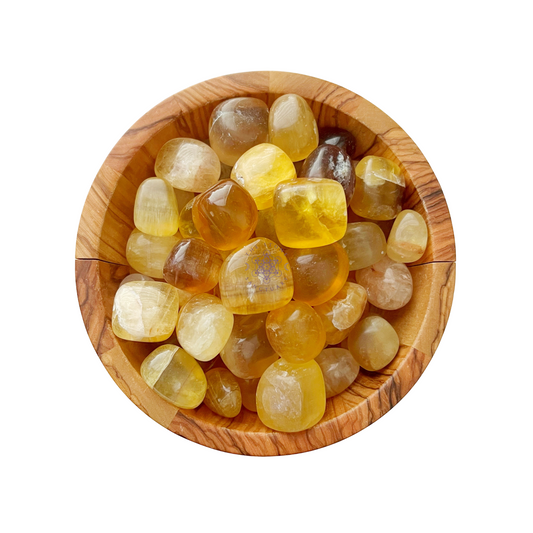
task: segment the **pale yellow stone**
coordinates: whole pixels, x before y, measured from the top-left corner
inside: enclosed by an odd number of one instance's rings
[[[380,261],[385,255],[387,246],[387,242],[384,234],[382,230],[378,225],[371,222],[357,222],[353,223],[348,223],[346,233],[339,243],[345,250],[348,256],[350,267],[350,271],[363,269],[372,265]]]
[[[173,188],[165,180],[158,178],[148,178],[141,183],[137,191],[134,207],[134,222],[137,229],[146,234],[157,236],[172,236],[178,231],[179,215],[178,206]]]
[[[356,378],[360,370],[360,366],[355,360],[349,350],[341,348],[326,348],[318,355],[315,360],[319,365],[323,374],[326,388],[326,397],[329,398],[342,392],[351,385]]]
[[[394,261],[404,263],[410,263],[416,261],[422,257],[427,247],[428,235],[428,229],[425,220],[418,212],[411,210],[402,210],[395,220],[387,242],[387,255]]]

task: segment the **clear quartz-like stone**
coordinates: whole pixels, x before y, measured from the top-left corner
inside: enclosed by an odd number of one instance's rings
[[[172,236],[178,231],[179,215],[178,206],[173,188],[164,180],[159,178],[148,178],[142,182],[137,190],[134,207],[134,224],[142,233],[158,236]]]
[[[329,398],[342,392],[353,383],[359,372],[360,366],[355,360],[349,350],[342,348],[328,348],[321,351],[315,360],[319,365],[323,373],[326,389],[326,397]]]
[[[428,237],[428,228],[422,216],[414,210],[402,210],[395,220],[387,242],[387,254],[391,260],[403,263],[410,263],[416,261],[422,257],[426,249]]]
[[[350,271],[363,269],[372,265],[378,262],[385,256],[387,245],[386,239],[382,230],[378,225],[371,222],[357,222],[353,223],[348,223],[346,232],[344,236],[339,242],[346,252],[349,259],[349,267]]]
[[[204,401],[205,405],[211,410],[221,416],[231,418],[235,417],[240,413],[242,404],[242,397],[239,385],[235,376],[228,370],[224,368],[213,368],[206,373],[207,385],[207,389]]]

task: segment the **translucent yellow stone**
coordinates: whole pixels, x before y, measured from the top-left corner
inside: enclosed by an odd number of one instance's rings
[[[146,234],[157,236],[172,236],[178,231],[179,215],[176,198],[173,189],[165,180],[158,178],[148,178],[141,183],[137,191],[134,207],[134,222],[137,229]]]
[[[305,159],[318,145],[319,138],[318,127],[311,108],[301,96],[294,94],[286,94],[277,98],[271,106],[269,118],[269,141],[279,147],[295,162]]]
[[[372,156],[366,156],[358,163],[355,170],[356,176],[355,191],[350,206],[356,215],[375,220],[386,220],[395,218],[402,209],[402,201],[405,188],[405,180],[398,165],[391,161],[382,157]]]
[[[360,366],[355,360],[349,350],[342,348],[328,348],[321,351],[315,360],[320,366],[324,378],[326,389],[326,397],[329,398],[342,392],[351,385],[356,378],[360,370]]]
[[[233,327],[233,314],[224,307],[220,299],[213,295],[207,294],[198,294],[190,299],[180,312],[177,324],[177,334],[180,345],[191,355],[196,359],[202,361],[208,361],[215,358],[220,352],[228,340]]]
[[[196,360],[180,347],[170,344],[166,344],[157,348],[147,356],[141,365],[140,372],[142,377],[149,387],[166,400],[178,408],[193,409],[199,406],[205,398],[207,383],[206,376]]]
[[[269,239],[274,242],[279,246],[281,246],[276,234],[274,222],[274,208],[270,206],[270,208],[258,211],[258,218],[257,225],[255,231],[255,235],[258,237],[264,237]]]
[[[274,190],[279,182],[296,179],[296,171],[291,159],[279,148],[272,144],[264,143],[253,147],[243,154],[238,160],[232,170],[231,178],[247,190],[255,200],[258,210],[262,210],[272,207]]]
[[[193,192],[203,192],[216,183],[219,179],[221,171],[220,162],[215,152],[206,143],[190,138],[175,138],[165,143],[157,155],[155,165],[155,173],[157,177],[164,179],[177,189]]]
[[[362,316],[367,300],[367,292],[362,286],[348,281],[339,292],[330,300],[314,308],[321,318],[326,332],[326,343],[332,345],[337,344],[346,338],[353,327]]]
[[[348,338],[348,347],[354,358],[359,364],[363,368],[370,371],[380,370],[386,366],[393,360],[397,353],[399,348],[399,339],[397,334],[393,327],[383,318],[378,316],[369,316],[359,322],[350,334]]]
[[[268,340],[265,325],[267,317],[266,313],[252,315],[235,315],[233,329],[228,340],[220,354],[223,361],[230,371],[239,378],[248,379],[259,378],[263,373],[278,357]]]
[[[167,283],[144,281],[133,281],[120,286],[114,298],[112,317],[112,328],[115,335],[121,339],[143,342],[158,342],[166,340],[171,336],[178,320],[179,304],[179,295],[176,289]]]
[[[269,312],[266,322],[266,332],[271,346],[282,358],[291,363],[304,363],[313,359],[321,352],[326,340],[326,334],[320,317],[311,306],[303,302],[292,301],[283,307]]]
[[[356,222],[354,223],[348,223],[346,233],[339,243],[344,249],[348,255],[350,271],[363,269],[372,265],[380,261],[385,255],[387,246],[387,242],[384,234],[382,230],[378,225],[371,222]]]
[[[347,213],[345,195],[342,186],[337,182],[329,179],[313,178],[299,178],[295,181],[282,183],[276,187],[274,195],[274,218],[276,233],[282,245],[293,248],[310,248],[328,245],[339,240],[344,236],[347,225]]]
[[[134,273],[127,276],[121,281],[120,286],[121,286],[126,283],[133,281],[154,281],[154,279],[148,276],[146,276],[142,274],[136,273]],[[181,299],[180,302],[181,304]]]
[[[422,257],[427,247],[428,233],[427,226],[422,216],[414,210],[402,210],[395,220],[387,242],[387,254],[391,260],[403,263],[409,263],[416,261]]]
[[[202,239],[202,238],[195,226],[192,215],[193,204],[195,200],[194,196],[183,208],[180,213],[179,218],[179,231],[183,238],[197,238]]]
[[[324,414],[326,405],[326,395],[323,375],[318,364],[313,360],[300,364],[290,363],[280,358],[266,370],[260,379],[256,396],[257,413],[261,421],[270,428],[278,431],[289,432],[296,432],[308,429],[318,423]]]
[[[240,388],[236,378],[230,371],[224,368],[213,368],[206,373],[207,385],[207,389],[204,401],[205,405],[211,410],[221,416],[231,418],[235,417],[240,413],[242,405],[242,398]]]
[[[293,280],[289,264],[282,250],[273,242],[265,238],[257,238],[250,241],[227,257],[222,265],[219,275],[219,286],[222,302],[234,314],[252,314],[263,313],[284,306],[291,300],[293,293]]]
[[[259,381],[259,378],[251,379],[245,379],[237,378],[238,383],[241,391],[242,401],[242,405],[247,409],[253,412],[257,412],[256,399],[256,393]]]
[[[134,229],[130,235],[126,247],[126,257],[129,264],[132,268],[144,275],[159,279],[163,279],[163,268],[166,260],[172,249],[181,239],[179,234],[171,236],[161,237],[154,236],[142,233],[138,229]]]

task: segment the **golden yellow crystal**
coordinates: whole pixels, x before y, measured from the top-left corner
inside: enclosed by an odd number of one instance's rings
[[[410,263],[416,261],[422,257],[426,249],[428,237],[428,229],[423,217],[415,211],[411,210],[402,210],[395,220],[387,242],[387,255],[394,261],[404,263]]]
[[[274,222],[274,208],[270,206],[270,208],[258,211],[258,219],[255,231],[255,235],[258,237],[264,237],[269,239],[274,242],[279,246],[281,246],[276,234]]]
[[[141,183],[137,191],[134,207],[134,222],[137,229],[146,234],[157,236],[173,236],[178,230],[179,215],[177,202],[173,189],[165,180],[158,178],[148,178]]]
[[[347,224],[347,229],[345,235],[339,242],[346,252],[349,260],[349,271],[359,270],[370,266],[380,261],[385,255],[387,247],[387,242],[384,234],[382,230],[377,224],[370,222],[355,222]]]
[[[242,406],[242,398],[240,388],[236,378],[230,371],[224,368],[213,368],[206,373],[207,385],[206,395],[204,401],[205,405],[211,410],[221,416],[232,418],[238,415]]]

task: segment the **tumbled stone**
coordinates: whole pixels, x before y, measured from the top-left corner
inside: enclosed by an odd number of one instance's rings
[[[387,242],[387,255],[394,261],[404,263],[410,263],[416,261],[422,257],[427,247],[428,233],[428,229],[424,219],[420,214],[412,210],[402,210],[395,220]]]
[[[205,405],[212,411],[221,416],[229,418],[235,417],[240,413],[242,405],[242,398],[240,388],[236,378],[230,371],[224,368],[215,368],[210,370],[206,373],[207,385],[207,389],[204,401]]]
[[[167,344],[157,348],[147,356],[141,365],[140,374],[147,385],[163,398],[178,408],[193,409],[199,406],[205,398],[207,385],[206,376],[196,360],[184,350],[178,346]]]
[[[349,350],[341,348],[326,348],[316,357],[315,361],[319,364],[324,378],[326,390],[326,397],[329,398],[341,393],[353,383],[359,372],[361,366],[357,363]]]
[[[119,286],[121,286],[126,283],[133,281],[154,281],[154,279],[148,276],[138,273],[134,273],[125,277],[121,282]],[[181,299],[180,302],[181,304]]]
[[[195,226],[192,215],[193,204],[196,198],[197,197],[193,197],[183,208],[180,213],[179,220],[179,231],[183,238],[202,238]]]
[[[264,237],[269,239],[274,242],[279,246],[282,246],[278,239],[275,231],[274,218],[274,208],[270,206],[270,208],[258,211],[258,219],[255,231],[256,237]]]
[[[189,191],[184,191],[173,187],[174,193],[177,201],[179,214],[187,203],[191,201],[195,196],[193,192]]]
[[[387,246],[387,242],[384,234],[382,230],[378,225],[371,222],[355,222],[353,223],[348,223],[346,232],[344,236],[339,242],[346,252],[349,260],[349,267],[350,271],[363,269],[372,265],[380,261],[385,255]]]
[[[319,129],[319,145],[325,144],[339,147],[341,149],[351,158],[355,157],[356,144],[355,137],[349,131],[336,127],[324,127]]]
[[[242,401],[242,405],[248,410],[253,412],[257,412],[256,399],[256,393],[259,381],[259,378],[251,379],[242,379],[237,377],[237,381],[239,385],[241,391]]]

